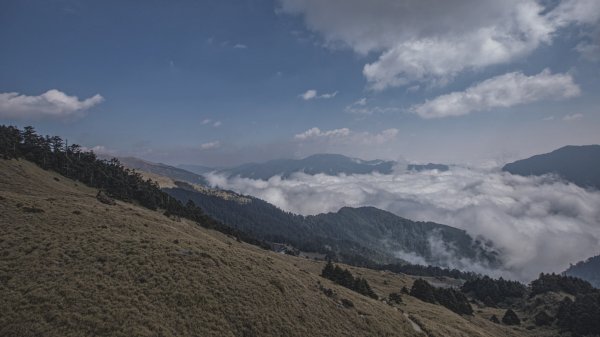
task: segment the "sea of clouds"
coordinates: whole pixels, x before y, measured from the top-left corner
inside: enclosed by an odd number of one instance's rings
[[[305,215],[336,211],[345,206],[374,206],[413,220],[438,222],[463,229],[475,237],[482,236],[492,241],[503,254],[504,266],[503,276],[524,281],[534,279],[541,272],[560,272],[566,269],[570,264],[600,253],[600,192],[587,190],[551,176],[535,177],[523,177],[509,174],[496,169],[471,168],[455,166],[445,172],[434,171],[410,172],[399,170],[393,174],[343,175],[339,176],[296,174],[286,180],[276,175],[267,181],[235,177],[231,178],[216,174],[206,176],[212,185],[255,196],[288,211]]]

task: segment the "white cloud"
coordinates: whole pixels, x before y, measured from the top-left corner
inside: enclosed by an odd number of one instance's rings
[[[580,113],[576,113],[572,114],[569,114],[564,116],[563,119],[565,121],[571,121],[578,120],[584,117],[584,115]]]
[[[323,131],[316,127],[315,127],[295,135],[294,139],[301,141],[334,141],[338,142],[341,141],[345,143],[356,145],[378,145],[386,143],[395,139],[399,132],[399,130],[392,128],[384,130],[378,133],[360,132],[353,131],[347,128],[343,128]]]
[[[542,45],[549,45],[560,29],[572,24],[587,26],[597,23],[600,10],[598,0],[564,0],[557,6],[548,10],[535,0],[459,0],[455,1],[433,0],[375,0],[371,1],[355,0],[280,0],[281,12],[302,15],[308,28],[321,34],[328,46],[345,45],[363,56],[372,53],[378,55],[377,60],[364,66],[363,73],[372,89],[381,90],[390,87],[408,85],[414,82],[432,85],[442,85],[453,79],[460,72],[480,69],[493,65],[510,63],[525,57]]]
[[[594,41],[593,43],[587,42],[582,42],[577,45],[575,49],[580,53],[583,58],[589,61],[596,62],[600,61],[600,41]]]
[[[117,155],[118,151],[112,149],[108,149],[106,146],[102,145],[97,145],[92,147],[88,147],[82,146],[81,149],[83,151],[91,151],[98,155],[110,156],[111,155]]]
[[[294,136],[295,139],[300,140],[306,140],[318,138],[344,137],[350,135],[350,129],[346,128],[335,129],[331,130],[323,131],[316,127],[312,128]]]
[[[6,118],[23,119],[55,118],[62,119],[77,116],[82,112],[102,102],[104,99],[101,95],[97,94],[87,99],[81,100],[76,96],[69,96],[58,90],[52,89],[38,96],[27,96],[15,92],[5,93],[0,93],[0,117]]]
[[[203,150],[209,150],[219,148],[221,144],[220,141],[212,141],[210,142],[204,143],[200,145],[200,149]]]
[[[562,99],[574,97],[580,95],[580,89],[574,82],[571,74],[552,74],[547,69],[536,75],[527,76],[520,72],[513,72],[491,78],[475,85],[461,92],[455,92],[437,97],[422,104],[412,106],[410,110],[423,118],[436,118],[465,115],[472,112],[489,110],[495,108],[504,108],[533,102],[545,99]]]
[[[406,173],[339,176],[297,174],[287,181],[275,176],[268,181],[237,178],[227,179],[222,176],[210,175],[209,181],[222,187],[261,198],[285,210],[305,215],[336,211],[343,206],[374,206],[413,220],[434,221],[467,230],[472,236],[483,236],[494,241],[495,246],[502,251],[505,265],[504,276],[527,281],[536,277],[539,272],[559,272],[565,269],[569,264],[597,254],[600,240],[600,192],[587,191],[574,185],[562,182],[552,177],[521,177],[490,170],[454,167],[448,172],[429,171]]]
[[[327,93],[319,95],[317,91],[313,89],[310,89],[305,92],[299,95],[303,100],[324,99],[328,99],[333,98],[339,93],[336,91],[331,93]]]
[[[232,47],[235,49],[247,49],[247,45],[238,43],[239,44],[236,44]]]
[[[299,95],[302,99],[306,100],[310,100],[316,98],[317,96],[317,91],[312,89],[308,89],[305,93]]]
[[[359,115],[371,115],[379,113],[384,113],[397,112],[401,111],[401,109],[394,107],[368,106],[366,98],[362,98],[345,107],[344,111],[348,113]]]
[[[367,103],[367,99],[364,97],[352,103],[352,105],[359,106],[365,106]]]
[[[210,125],[215,128],[220,127],[222,124],[222,122],[217,120],[213,120],[208,118],[206,119],[205,119],[200,123],[203,125]]]

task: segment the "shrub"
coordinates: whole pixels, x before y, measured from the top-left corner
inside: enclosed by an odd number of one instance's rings
[[[398,304],[402,303],[402,298],[400,294],[398,293],[390,293],[388,297],[388,298],[391,303],[395,303]]]
[[[544,311],[542,311],[535,315],[534,320],[535,324],[539,326],[544,326],[551,325],[554,319],[554,318],[549,315]]]
[[[502,319],[502,322],[507,325],[519,325],[521,322],[519,318],[515,312],[511,309],[508,309]]]

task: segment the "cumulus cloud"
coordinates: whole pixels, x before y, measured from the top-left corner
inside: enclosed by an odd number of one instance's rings
[[[575,113],[573,114],[569,114],[564,116],[563,119],[565,121],[572,121],[582,119],[584,115],[580,113]]]
[[[238,43],[239,44],[236,44],[232,47],[235,49],[246,49],[248,48],[247,45]]]
[[[467,230],[472,236],[482,236],[491,240],[502,251],[505,265],[504,276],[526,281],[535,278],[539,272],[559,272],[565,269],[569,264],[600,253],[600,192],[588,191],[572,184],[565,183],[554,177],[522,177],[487,169],[452,167],[450,171],[399,172],[391,175],[382,174],[339,176],[297,174],[286,181],[276,176],[267,181],[209,175],[208,179],[214,185],[259,197],[285,210],[305,215],[336,211],[343,206],[374,206],[413,220],[434,221]]]
[[[109,156],[117,155],[118,151],[111,149],[110,149],[103,145],[97,145],[92,147],[88,147],[82,146],[81,149],[83,151],[91,151],[98,155]]]
[[[301,140],[305,140],[318,138],[322,138],[343,137],[350,135],[350,129],[344,128],[322,131],[318,127],[314,127],[306,131],[295,135],[293,139]]]
[[[395,139],[399,132],[399,129],[392,128],[384,130],[378,133],[362,132],[353,131],[347,128],[334,129],[322,131],[321,129],[315,127],[295,135],[293,139],[300,141],[334,141],[338,143],[345,143],[355,145],[380,145],[391,141]]]
[[[215,121],[211,120],[213,119],[205,119],[200,123],[203,125],[211,125],[211,126],[216,128],[221,126],[222,124],[222,122],[217,120]]]
[[[347,46],[361,55],[378,54],[378,59],[364,66],[363,73],[372,89],[381,90],[390,87],[406,85],[414,82],[432,85],[443,85],[454,78],[460,72],[480,69],[493,65],[510,63],[525,57],[542,45],[550,45],[560,29],[570,25],[590,26],[597,23],[600,6],[597,0],[563,0],[553,8],[544,6],[535,0],[462,0],[454,1],[432,0],[405,0],[401,1],[385,0],[364,1],[360,0],[280,0],[280,12],[303,16],[307,27],[321,34],[328,46]]]
[[[360,115],[371,115],[381,113],[399,112],[401,109],[394,107],[392,107],[368,106],[366,98],[362,98],[345,107],[344,111],[351,114]]]
[[[546,69],[537,75],[527,76],[520,72],[513,72],[491,78],[475,85],[461,92],[455,92],[439,96],[422,104],[412,106],[410,110],[423,118],[436,118],[465,115],[472,112],[489,110],[493,108],[505,108],[547,99],[564,99],[578,96],[581,92],[570,74],[553,74]]]
[[[316,99],[329,99],[334,97],[339,93],[336,91],[331,93],[327,93],[319,95],[317,91],[313,89],[310,89],[305,92],[299,95],[299,97],[306,101]]]
[[[82,112],[102,102],[104,99],[101,95],[97,94],[87,99],[81,100],[76,96],[70,96],[56,89],[52,89],[38,96],[28,96],[14,92],[4,93],[0,93],[0,117],[6,118],[23,119],[28,119],[51,118],[62,119],[76,116]]]
[[[345,108],[345,112],[358,115],[364,115],[368,116],[376,114],[382,114],[394,112],[400,112],[401,110],[400,108],[394,107],[369,106],[362,106],[350,105]]]
[[[219,148],[221,144],[220,141],[212,141],[210,142],[204,143],[200,145],[200,149],[205,150],[209,150]]]

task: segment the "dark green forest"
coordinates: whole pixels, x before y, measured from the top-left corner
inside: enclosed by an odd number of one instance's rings
[[[377,299],[378,297],[372,289],[369,284],[364,278],[358,277],[354,277],[350,271],[333,264],[330,260],[322,270],[321,276],[334,282],[342,286],[361,294],[372,298]]]
[[[436,288],[423,279],[418,279],[414,282],[409,294],[425,302],[435,304],[439,304],[458,314],[465,315],[473,315],[473,310],[468,299],[460,290],[452,288]]]

